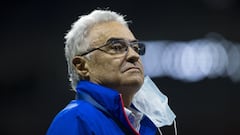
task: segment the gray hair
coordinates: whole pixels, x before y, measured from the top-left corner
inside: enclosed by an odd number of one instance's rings
[[[66,34],[65,39],[65,56],[67,61],[68,67],[69,80],[71,84],[72,89],[76,91],[76,89],[75,88],[79,80],[83,79],[76,71],[73,64],[72,63],[73,57],[85,51],[90,47],[89,43],[86,39],[88,32],[91,28],[93,26],[96,24],[104,22],[112,21],[116,21],[126,26],[128,26],[127,21],[124,20],[124,16],[112,11],[106,10],[94,10],[89,14],[80,16],[78,20],[72,24],[72,26],[68,33]]]

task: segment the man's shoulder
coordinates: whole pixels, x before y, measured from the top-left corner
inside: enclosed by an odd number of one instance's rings
[[[78,123],[81,123],[82,126],[91,125],[97,122],[99,123],[103,121],[104,120],[108,119],[105,115],[104,113],[99,110],[94,106],[90,103],[86,101],[82,100],[72,100],[67,106],[56,115],[53,121],[53,125],[64,125],[67,123],[70,125],[78,125]]]
[[[57,114],[57,117],[76,117],[80,116],[83,117],[83,116],[87,117],[91,117],[91,115],[95,115],[96,113],[97,112],[98,112],[97,108],[94,107],[94,106],[87,102],[82,100],[72,100],[66,107]]]
[[[89,134],[88,132],[92,131],[91,129],[90,131],[91,125],[91,123],[93,123],[92,119],[89,118],[94,117],[94,113],[98,112],[97,111],[97,109],[89,103],[85,101],[79,100],[72,100],[67,106],[56,115],[50,126],[48,130],[47,135],[54,135],[58,134],[71,135],[79,134],[80,131],[83,134]],[[95,119],[97,118],[92,118]]]

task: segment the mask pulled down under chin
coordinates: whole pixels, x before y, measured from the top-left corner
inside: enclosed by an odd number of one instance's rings
[[[168,98],[161,92],[160,91],[151,79],[147,76],[144,79],[144,83],[140,89],[135,95],[132,101],[133,105],[140,111],[150,118],[153,123],[158,127],[161,127],[167,125],[171,125],[176,117],[176,116],[172,111],[168,105]]]

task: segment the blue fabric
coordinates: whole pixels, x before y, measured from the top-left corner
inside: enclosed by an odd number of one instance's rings
[[[72,100],[63,110],[58,113],[52,122],[47,132],[47,135],[94,135],[92,134],[99,135],[124,135],[124,133],[114,120],[110,117],[106,115],[101,111],[88,102],[83,100]],[[87,81],[82,81],[76,86],[77,93],[84,92],[88,94],[114,116],[115,118],[120,120],[126,128],[133,132],[133,134],[138,134],[132,127],[129,122],[123,108],[123,102],[120,94],[115,90],[110,89]],[[142,135],[155,135],[156,131],[155,126],[145,115],[141,122],[141,126],[140,133]]]

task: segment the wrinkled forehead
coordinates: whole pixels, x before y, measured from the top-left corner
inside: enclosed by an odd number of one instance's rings
[[[95,47],[100,46],[106,43],[107,40],[114,37],[115,38],[120,38],[130,40],[134,40],[135,38],[133,34],[128,27],[115,21],[112,21],[108,22],[104,22],[97,24],[96,24],[90,29],[88,33],[88,37],[87,37],[91,47]]]

